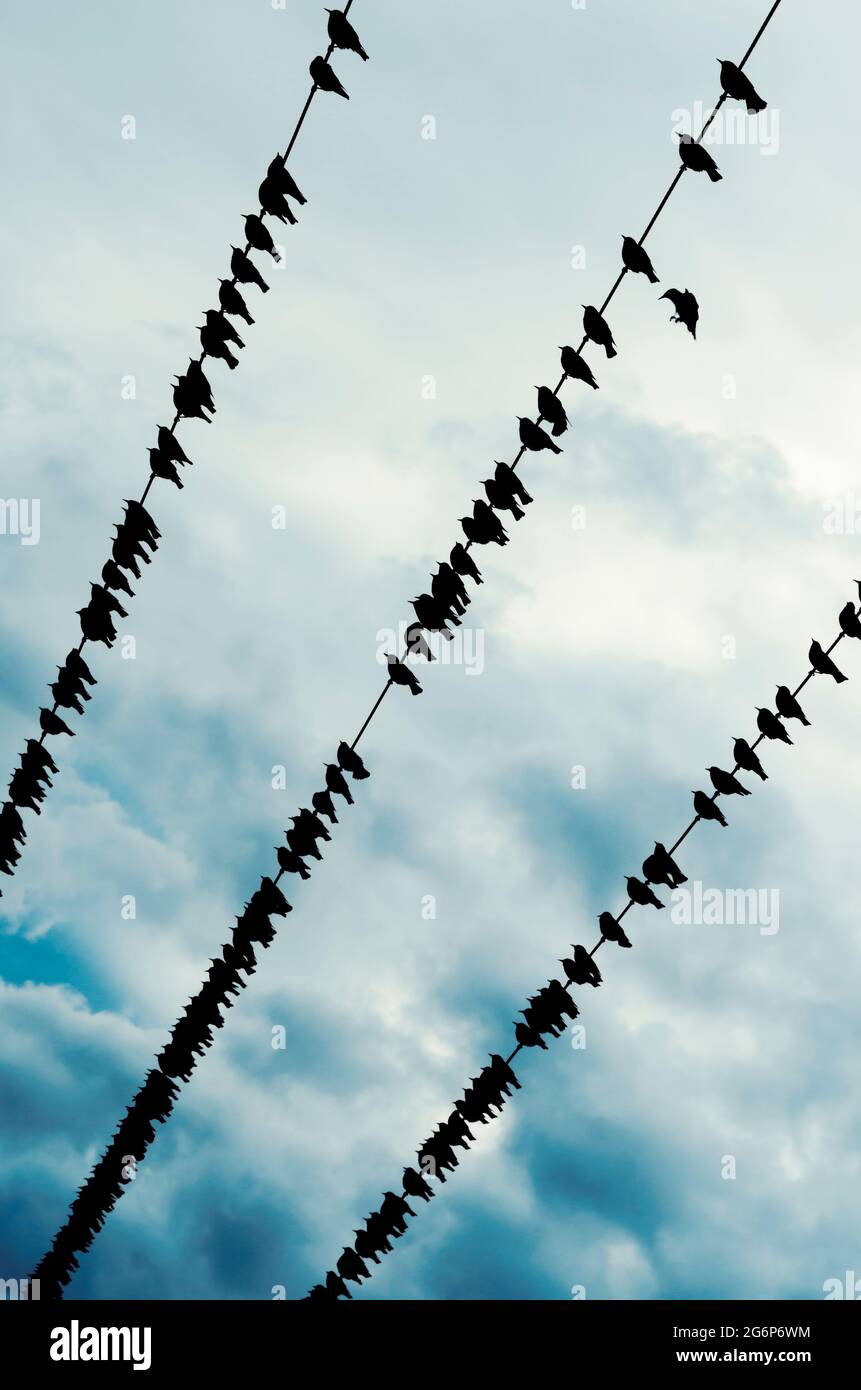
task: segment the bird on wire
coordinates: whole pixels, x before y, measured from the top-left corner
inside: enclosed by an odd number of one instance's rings
[[[368,56],[360,42],[357,33],[341,9],[326,9],[329,18],[327,27],[329,40],[338,49],[351,51],[359,55],[364,61],[368,61]]]
[[[341,769],[350,772],[354,780],[363,780],[369,778],[370,774],[359,754],[345,741],[340,741],[337,752],[338,763]]]
[[[731,795],[750,796],[750,792],[733,774],[713,765],[707,768],[713,785],[716,791],[725,796]]]
[[[849,601],[839,613],[839,624],[842,632],[847,636],[853,638],[861,638],[861,620],[852,601]]]
[[[672,889],[677,888],[688,880],[662,843],[656,841],[654,851],[643,861],[642,870],[647,880],[656,883],[663,884]]]
[[[623,236],[622,251],[622,258],[625,268],[632,273],[644,274],[653,285],[659,283],[659,278],[655,272],[649,256],[644,247],[630,236]]]
[[[255,265],[242,248],[231,246],[232,255],[231,260],[231,271],[236,280],[242,284],[255,284],[264,294],[268,292],[269,288]]]
[[[309,69],[310,74],[316,86],[321,90],[338,95],[349,100],[348,94],[345,90],[331,67],[324,57],[318,56],[312,60]]]
[[[681,161],[686,168],[696,172],[706,172],[712,182],[722,181],[722,176],[715,161],[702,144],[696,143],[691,135],[681,133],[676,136],[680,140],[679,150]]]
[[[842,683],[848,679],[837,667],[815,638],[810,645],[808,656],[811,666],[816,673],[830,676],[838,683]]]
[[[228,313],[234,316],[241,317],[250,327],[256,322],[250,314],[246,303],[236,286],[231,280],[219,279],[219,301],[223,309]]]
[[[757,707],[757,726],[759,730],[766,738],[776,741],[781,741],[791,746],[793,742],[783,724],[770,709]]]
[[[608,323],[598,309],[591,305],[584,306],[583,325],[584,332],[589,340],[604,348],[606,355],[608,359],[615,357],[617,353],[612,333]]]
[[[738,767],[746,771],[756,774],[762,781],[767,780],[767,776],[757,755],[746,740],[740,737],[735,737],[733,748],[733,756]]]
[[[632,944],[626,935],[620,923],[609,911],[604,911],[599,916],[598,920],[601,933],[603,939],[614,942],[624,948],[630,948]]]
[[[551,424],[553,437],[557,437],[566,431],[568,427],[568,419],[567,414],[560,400],[548,386],[536,386],[539,412],[541,416]]]
[[[716,821],[723,827],[727,828],[727,821],[718,807],[702,790],[693,791],[694,803],[694,809],[698,817],[703,820]]]
[[[562,450],[541,428],[537,423],[527,417],[518,417],[519,423],[519,435],[522,445],[529,451],[538,452],[544,450],[549,450],[556,454],[561,454]]]
[[[594,389],[600,389],[595,379],[590,366],[578,351],[569,345],[565,345],[560,347],[561,357],[561,366],[567,377],[582,381]]]
[[[414,697],[423,693],[421,685],[413,672],[395,656],[390,654],[386,656],[389,678],[394,684],[408,688]]]
[[[249,244],[255,249],[269,254],[279,264],[282,258],[268,230],[258,214],[252,213],[243,215],[245,220],[244,224],[246,238]]]
[[[809,727],[810,723],[796,698],[785,685],[779,685],[777,689],[775,704],[779,714],[785,719],[794,719],[800,722],[804,727]]]
[[[649,886],[636,877],[631,876],[626,878],[627,892],[631,901],[640,906],[652,906],[662,911],[665,906]]]
[[[732,61],[718,59],[720,66],[720,80],[722,89],[729,98],[742,101],[746,104],[747,110],[750,115],[758,114],[766,109],[767,103],[759,96],[750,80],[742,70]]]

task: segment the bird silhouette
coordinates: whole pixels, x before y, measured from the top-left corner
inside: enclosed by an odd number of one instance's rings
[[[496,478],[484,480],[483,484],[490,505],[498,511],[510,511],[515,520],[523,519],[525,513],[519,505],[509,489],[497,482]]]
[[[173,482],[177,488],[182,489],[183,484],[173,463],[162,455],[157,448],[149,448],[148,453],[151,471],[156,477]]]
[[[642,865],[643,874],[648,881],[666,885],[673,890],[688,880],[663,844],[656,842],[653,853],[646,857]]]
[[[109,559],[102,567],[101,578],[106,586],[124,592],[130,597],[134,597],[134,592],[122,570],[113,559]]]
[[[267,175],[260,185],[258,191],[258,197],[262,210],[269,215],[275,217],[283,223],[291,225],[297,225],[297,219],[288,202],[284,190],[272,176]]]
[[[299,855],[282,846],[276,848],[276,856],[279,867],[283,872],[298,873],[302,881],[307,880],[311,877],[310,872]]]
[[[529,505],[533,500],[516,471],[505,462],[495,461],[495,467],[494,480],[498,487],[504,489],[506,493],[517,498],[524,506]]]
[[[329,16],[327,29],[329,39],[335,48],[352,51],[359,55],[364,61],[368,61],[368,56],[361,44],[355,30],[346,17],[344,11],[337,9],[326,9]]]
[[[447,613],[440,603],[431,595],[424,593],[410,601],[419,623],[427,631],[434,631],[441,632],[449,642],[453,639],[453,634],[446,625],[448,620]],[[461,519],[468,522],[475,530],[473,518]]]
[[[432,595],[454,607],[456,612],[464,613],[470,602],[470,596],[462,578],[448,562],[438,562],[437,574],[432,578]]]
[[[553,437],[557,437],[565,432],[568,427],[568,419],[567,414],[558,396],[548,386],[535,386],[538,397],[538,407],[540,415],[551,424]]]
[[[622,251],[622,257],[623,263],[627,270],[634,273],[644,274],[653,285],[659,283],[659,278],[656,274],[650,259],[644,247],[639,244],[635,239],[629,236],[623,236]]]
[[[498,516],[484,501],[475,500],[473,516],[459,519],[464,533],[471,544],[483,545],[493,543],[503,546],[508,543],[509,538]],[[423,621],[420,613],[416,610],[419,620]]]
[[[593,959],[582,945],[576,943],[573,947],[574,954],[573,958],[564,958],[560,960],[567,977],[572,983],[584,986],[588,984],[596,988],[602,983],[602,977],[598,968]]]
[[[76,649],[72,649],[67,655],[64,665],[68,670],[93,687],[97,682],[83,657]]]
[[[157,446],[161,454],[172,461],[180,464],[192,466],[192,461],[185,453],[172,431],[164,426],[158,426]]]
[[[423,628],[417,621],[408,626],[404,635],[405,646],[408,652],[414,656],[419,656],[430,663],[435,659],[425,637]]]
[[[522,445],[528,450],[537,452],[544,450],[549,450],[558,455],[562,452],[561,448],[545,433],[537,423],[526,417],[518,417],[519,423],[519,435]]]
[[[602,938],[615,943],[624,948],[630,948],[632,944],[626,935],[619,921],[609,911],[605,911],[600,914],[598,919]]]
[[[46,708],[41,708],[39,714],[41,728],[45,734],[53,736],[64,734],[74,737],[74,733],[55,712]]]
[[[800,721],[804,727],[809,727],[810,722],[806,717],[800,705],[787,686],[781,684],[777,689],[775,704],[779,714],[785,719],[794,719]]]
[[[251,327],[255,321],[249,311],[245,301],[233,282],[225,279],[219,279],[219,301],[223,309],[228,313],[234,316],[240,317]]]
[[[723,91],[730,98],[743,101],[746,105],[748,114],[757,114],[766,109],[767,104],[757,93],[750,80],[746,75],[736,64],[729,60],[717,60],[720,65],[720,80]]]
[[[748,796],[752,793],[742,785],[733,773],[728,772],[716,766],[707,767],[713,785],[716,791],[722,795],[735,795]]]
[[[338,764],[342,770],[350,772],[354,780],[364,780],[371,776],[359,754],[345,741],[340,741],[337,751]]]
[[[345,799],[348,805],[354,805],[354,799],[350,791],[349,786],[340,768],[335,764],[330,763],[325,765],[326,783],[327,788],[331,793],[340,795]]]
[[[124,512],[125,524],[131,531],[135,533],[154,551],[157,547],[157,541],[162,537],[151,515],[139,501],[132,499],[124,499]]]
[[[531,1047],[538,1047],[544,1050],[548,1050],[547,1044],[536,1030],[524,1022],[518,1021],[514,1024],[516,1042],[522,1046]]]
[[[757,707],[757,726],[759,730],[766,738],[777,741],[782,741],[790,746],[793,742],[784,726],[771,710]]]
[[[767,776],[757,755],[750,745],[744,738],[736,737],[733,746],[733,756],[738,767],[759,776],[762,781],[767,780]]]
[[[702,790],[693,792],[695,813],[700,819],[705,820],[716,821],[726,829],[727,822],[717,805]]]
[[[861,620],[852,601],[849,601],[839,613],[839,624],[842,632],[848,637],[861,638]]]
[[[584,306],[583,325],[584,331],[588,339],[603,347],[608,359],[615,357],[617,353],[612,333],[606,320],[596,307],[591,306]]]
[[[349,100],[348,95],[331,67],[324,57],[318,56],[312,60],[309,69],[310,74],[316,86],[324,91],[337,94]]]
[[[663,911],[664,905],[649,886],[636,877],[626,877],[627,892],[631,901],[641,906],[650,905]]]
[[[582,381],[596,390],[600,389],[589,365],[577,350],[567,344],[561,347],[561,365],[567,377]]]
[[[334,824],[338,823],[337,817],[331,795],[328,789],[314,792],[312,796],[312,806],[321,816],[325,816]]]
[[[699,305],[693,293],[687,290],[670,289],[659,298],[670,300],[676,311],[669,321],[685,325],[695,340],[699,316]]]
[[[267,172],[267,178],[288,197],[292,198],[301,205],[305,205],[307,201],[286,166],[284,158],[278,153],[269,164]]]
[[[413,696],[421,694],[422,688],[418,680],[412,671],[394,655],[387,655],[386,659],[388,668],[389,678],[394,684],[409,688]]]
[[[224,360],[230,369],[234,370],[238,364],[238,358],[231,352],[222,336],[207,324],[205,324],[199,328],[199,338],[204,352],[207,356]]]
[[[245,220],[244,224],[246,239],[253,248],[269,254],[277,262],[281,262],[281,257],[268,230],[258,214],[252,213],[243,215]]]
[[[256,284],[263,293],[267,293],[269,289],[257,268],[242,248],[232,246],[231,271],[236,280],[241,284]]]
[[[367,1267],[363,1261],[352,1248],[345,1247],[343,1253],[336,1263],[336,1269],[343,1279],[358,1283],[364,1278],[370,1277]]]
[[[419,1197],[426,1201],[430,1201],[433,1196],[433,1190],[422,1175],[411,1167],[407,1167],[404,1171],[402,1179],[403,1190],[408,1196]]]
[[[452,547],[449,559],[453,569],[460,575],[473,579],[476,584],[482,584],[483,580],[480,571],[465,547],[459,542]]]
[[[689,134],[678,134],[680,159],[683,165],[694,172],[706,172],[712,182],[717,182],[723,179],[714,160],[702,144],[697,144]]]
[[[812,639],[808,655],[811,666],[816,673],[830,676],[839,684],[848,679],[838,668],[816,639]]]

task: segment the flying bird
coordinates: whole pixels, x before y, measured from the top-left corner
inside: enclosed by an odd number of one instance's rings
[[[682,292],[676,289],[670,289],[659,298],[670,300],[676,311],[670,321],[674,323],[679,323],[686,327],[695,339],[699,316],[699,305],[693,293],[686,289]]]
[[[767,780],[767,776],[757,755],[750,745],[744,738],[736,737],[733,748],[733,756],[738,767],[759,776],[762,781]]]
[[[653,285],[659,283],[659,278],[656,274],[645,248],[629,236],[623,236],[622,255],[623,263],[627,270],[634,273],[644,274]]]
[[[848,679],[837,667],[830,657],[823,649],[818,641],[813,638],[808,655],[813,670],[820,674],[829,675],[839,684]]]
[[[355,30],[346,17],[344,11],[337,9],[326,9],[329,16],[327,29],[329,38],[335,48],[356,52],[363,60],[368,61],[368,56],[361,44]]]
[[[567,377],[582,381],[596,390],[599,388],[589,365],[577,350],[570,346],[566,345],[560,347],[561,355],[561,365]]]
[[[422,694],[422,688],[414,673],[402,662],[395,656],[390,654],[386,656],[389,678],[394,684],[409,688],[413,696]]]
[[[568,419],[567,414],[558,396],[547,386],[535,386],[538,396],[538,406],[540,415],[552,425],[553,436],[557,437],[566,431],[568,427]]]
[[[269,289],[257,268],[242,248],[232,246],[231,271],[237,281],[243,284],[256,284],[263,293],[267,293]]]
[[[746,75],[736,64],[729,60],[717,60],[720,65],[720,80],[723,91],[730,98],[742,101],[746,104],[748,114],[757,114],[766,109],[767,104],[757,93],[750,80]]]
[[[793,742],[784,726],[771,710],[757,707],[757,726],[759,730],[766,738],[777,741],[782,741],[790,746]]]
[[[535,451],[549,450],[558,455],[562,452],[561,448],[544,432],[538,424],[526,417],[518,417],[519,423],[519,434],[520,440],[526,450]]]
[[[700,819],[716,821],[726,828],[727,822],[717,805],[702,791],[693,791],[695,812]]]
[[[800,705],[787,686],[781,684],[777,689],[775,704],[779,714],[785,719],[797,719],[803,726],[808,727],[810,722],[806,717]]]
[[[733,774],[713,765],[707,768],[714,788],[720,795],[736,795],[747,796],[751,794]]]
[[[627,889],[630,900],[641,906],[649,905],[662,910],[665,906],[658,898],[651,888],[636,877],[631,876],[626,878]]]
[[[702,144],[696,143],[690,134],[678,134],[680,159],[685,167],[695,172],[706,172],[712,182],[719,182],[722,177],[714,160]]]
[[[323,56],[317,56],[312,61],[309,68],[310,74],[316,86],[322,90],[339,95],[349,100],[349,97],[330,65]]]
[[[595,306],[584,306],[583,326],[586,336],[598,345],[604,347],[608,359],[615,357],[617,353],[612,333],[608,323]]]

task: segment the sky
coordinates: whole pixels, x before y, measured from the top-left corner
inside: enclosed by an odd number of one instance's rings
[[[421,670],[422,697],[393,689],[360,746],[369,768],[309,884],[287,887],[294,909],[73,1282],[75,1298],[296,1299],[321,1277],[488,1055],[511,1048],[512,1019],[576,941],[589,947],[657,838],[670,845],[691,818],[691,797],[782,683],[798,684],[813,635],[828,645],[860,572],[861,484],[853,402],[861,320],[852,74],[844,59],[861,41],[858,7],[783,4],[749,67],[770,108],[759,126],[728,125],[710,146],[724,181],[686,175],[648,242],[661,286],[628,276],[609,313],[620,356],[590,355],[601,390],[565,389],[571,423],[562,454],[526,460],[532,504],[505,548],[484,547],[463,660]],[[88,648],[98,684],[74,739],[51,743],[61,769],[0,904],[0,1278],[24,1277],[40,1257],[191,992],[342,738],[353,739],[383,683],[381,655],[493,467],[516,453],[516,417],[536,410],[534,385],[559,379],[558,344],[580,341],[581,304],[600,303],[618,273],[621,235],[639,236],[679,164],[672,133],[718,96],[717,58],[741,56],[766,12],[765,0],[539,3],[357,0],[350,15],[371,58],[334,61],[351,98],[317,97],[289,166],[307,198],[265,298],[251,287],[240,369],[212,366],[216,421],[182,424],[184,490],[158,482],[147,502],[164,537],[120,628],[126,651]],[[631,951],[601,949],[602,988],[578,994],[584,1031],[517,1059],[522,1085],[357,1299],[812,1298],[861,1262],[861,1106],[856,1085],[861,934],[849,892],[857,873],[861,649],[841,643],[845,686],[817,678],[802,701],[812,725],[762,752],[769,779],[725,807],[730,826],[698,826],[678,857],[717,909],[630,912]],[[308,0],[196,0],[25,6],[3,0],[2,174],[10,209],[0,232],[4,308],[0,338],[3,499],[39,499],[38,544],[0,534],[0,765],[12,769],[103,562],[123,498],[141,495],[157,424],[171,421],[170,379],[186,365],[270,158],[284,145],[309,88],[308,61],[324,48],[324,10]],[[702,308],[696,344],[657,297],[670,285],[694,290]],[[732,893],[757,890],[757,920],[721,922]]]

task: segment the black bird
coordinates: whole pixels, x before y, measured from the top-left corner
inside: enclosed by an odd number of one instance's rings
[[[192,461],[187,456],[172,431],[163,426],[158,426],[157,447],[163,456],[182,465],[192,465]]]
[[[328,28],[328,36],[334,47],[354,52],[367,62],[368,57],[359,40],[357,33],[346,17],[344,11],[337,9],[326,9],[329,15]]]
[[[598,918],[601,934],[603,939],[614,942],[621,947],[630,948],[632,944],[626,935],[621,925],[609,911],[603,911]]]
[[[757,726],[759,730],[766,738],[792,745],[792,741],[784,726],[771,710],[758,707]]]
[[[643,861],[642,870],[646,878],[651,882],[664,884],[673,890],[686,882],[687,878],[662,843],[656,841],[654,851]]]
[[[548,1050],[547,1045],[539,1033],[525,1022],[518,1021],[514,1023],[516,1041],[522,1046],[533,1047],[537,1046],[544,1050]]]
[[[404,638],[407,651],[412,655],[421,657],[429,662],[435,661],[432,652],[425,638],[423,627],[417,622],[413,622],[406,630]]]
[[[332,793],[340,795],[346,800],[348,805],[353,805],[354,801],[347,782],[340,768],[335,764],[325,764],[327,789]]]
[[[253,213],[243,215],[245,219],[245,233],[247,241],[253,248],[270,254],[276,262],[280,262],[281,257],[268,230],[258,214]]]
[[[349,100],[348,95],[331,67],[324,57],[318,56],[312,60],[309,69],[310,74],[316,86],[322,90],[339,95]]]
[[[812,669],[819,674],[829,675],[839,684],[848,679],[838,668],[821,646],[817,640],[813,639],[808,654]]]
[[[321,816],[325,816],[334,824],[338,823],[337,817],[331,795],[328,790],[315,791],[312,796],[312,806]]]
[[[149,448],[148,453],[152,473],[159,478],[173,482],[178,488],[182,490],[183,484],[179,477],[176,467],[155,448]]]
[[[125,592],[129,597],[134,597],[134,592],[122,570],[113,559],[109,559],[102,567],[101,578],[106,586]]]
[[[659,298],[670,300],[676,311],[669,321],[679,323],[686,327],[695,340],[699,315],[699,305],[693,293],[686,289],[683,292],[672,288]]]
[[[583,986],[587,984],[597,987],[602,983],[602,977],[598,968],[593,959],[581,944],[573,945],[574,958],[565,958],[560,961],[570,982]]]
[[[598,345],[604,347],[608,359],[616,356],[617,352],[611,330],[607,322],[595,306],[584,306],[583,326],[586,336]]]
[[[139,501],[132,499],[124,499],[124,509],[125,523],[129,529],[139,535],[142,541],[154,551],[157,547],[157,542],[162,537],[151,515]]]
[[[54,736],[62,734],[66,734],[74,737],[74,733],[55,712],[44,707],[40,711],[40,726],[44,733]]]
[[[810,722],[806,717],[800,705],[787,686],[782,685],[777,687],[776,706],[779,714],[785,719],[797,719],[804,727],[809,727]]]
[[[109,613],[91,602],[83,610],[76,610],[80,620],[82,634],[86,640],[92,642],[101,642],[110,647],[117,638],[117,632]]]
[[[847,637],[861,638],[861,622],[853,602],[849,601],[839,613],[839,624],[842,631]]]
[[[699,819],[717,821],[726,829],[727,822],[719,808],[703,791],[699,790],[693,793],[694,799],[694,809]]]
[[[411,1167],[407,1167],[403,1172],[402,1183],[404,1192],[413,1197],[420,1197],[426,1201],[430,1201],[433,1196],[433,1190],[422,1175]]]
[[[211,423],[211,419],[205,412],[202,404],[197,393],[189,383],[187,377],[174,378],[173,401],[179,414],[184,418],[194,418],[202,420],[207,423]],[[156,453],[156,450],[150,450],[151,454]]]
[[[446,625],[448,620],[447,613],[433,596],[425,593],[410,601],[419,622],[425,631],[437,631],[442,633],[449,641],[453,640],[453,634]],[[465,519],[472,524],[472,518]]]
[[[636,877],[626,877],[627,892],[631,901],[641,906],[650,905],[663,911],[664,905],[649,886]]]
[[[453,569],[459,574],[473,579],[478,584],[482,584],[483,580],[480,572],[474,561],[462,543],[458,542],[453,546],[449,559]]]
[[[561,448],[544,432],[538,424],[526,417],[519,417],[519,433],[520,441],[527,450],[536,451],[549,450],[558,455],[562,452]]]
[[[342,1278],[358,1283],[364,1278],[369,1278],[369,1271],[363,1261],[352,1248],[345,1247],[343,1253],[336,1263],[336,1269]]]
[[[61,674],[61,678],[49,685],[55,703],[58,707],[73,709],[80,714],[84,714],[84,708],[80,701],[80,691],[67,681],[62,680],[62,668],[57,668]],[[87,693],[82,696],[88,701],[91,697]]]
[[[93,687],[97,682],[84,659],[76,649],[72,649],[68,654],[64,664],[66,669]]]
[[[278,185],[275,179],[267,175],[259,186],[258,195],[261,207],[266,213],[277,218],[282,222],[296,225],[297,220],[286,199],[285,191]]]
[[[240,317],[251,327],[255,322],[249,312],[245,301],[233,282],[222,278],[219,282],[219,301],[225,312]]]
[[[310,872],[302,859],[292,851],[282,846],[276,848],[276,855],[279,868],[286,872],[298,873],[303,881],[311,878]]]
[[[448,562],[437,562],[438,566],[436,574],[432,576],[431,586],[432,596],[436,598],[442,603],[448,604],[456,614],[462,615],[466,611],[470,601],[468,592],[461,578]]]
[[[305,205],[307,201],[287,168],[283,157],[278,153],[268,165],[267,176],[283,193],[292,198],[301,205]]]
[[[741,768],[759,776],[762,781],[767,780],[767,776],[757,755],[746,740],[736,736],[733,748],[733,754],[736,764]]]
[[[483,484],[490,505],[498,511],[510,511],[516,521],[523,518],[525,513],[517,503],[510,490],[493,478],[485,480]]]
[[[650,259],[645,249],[630,236],[623,236],[622,255],[623,263],[629,272],[644,274],[652,284],[659,283],[659,278],[655,273]]]
[[[508,543],[509,538],[496,513],[484,501],[475,501],[473,517],[459,518],[464,533],[471,544],[483,545],[493,543],[503,546]],[[416,610],[419,621],[423,621],[421,614]]]
[[[337,752],[339,766],[344,770],[350,772],[354,780],[364,780],[371,776],[366,768],[360,755],[344,741],[340,741]]]
[[[386,658],[388,667],[389,679],[395,684],[409,688],[413,696],[422,694],[422,687],[412,671],[396,657],[388,654]]]
[[[244,284],[256,284],[263,293],[267,293],[269,289],[257,268],[244,251],[240,248],[232,246],[231,271],[238,282]]]
[[[720,65],[720,80],[722,88],[728,97],[743,101],[746,105],[748,114],[757,114],[766,109],[767,104],[758,94],[747,76],[736,64],[729,60],[717,60]]]
[[[568,419],[567,414],[558,396],[547,386],[535,386],[538,396],[538,406],[540,415],[552,425],[552,434],[556,438],[568,429]]]
[[[243,341],[232,324],[223,311],[207,310],[205,317],[206,327],[214,334],[223,341],[232,343],[241,349],[245,346]]]
[[[525,506],[530,504],[533,500],[516,471],[505,462],[495,461],[494,481],[509,494],[516,497]]]
[[[722,177],[714,160],[702,144],[696,143],[690,134],[679,134],[678,138],[680,142],[679,151],[682,164],[687,168],[695,172],[706,172],[712,182],[719,182]]]
[[[238,366],[238,358],[231,352],[222,336],[205,324],[199,328],[199,338],[204,352],[207,356],[224,360],[232,371]]]
[[[569,378],[580,380],[595,389],[599,388],[589,365],[577,350],[570,346],[566,345],[561,347],[561,364],[564,371]]]
[[[733,774],[713,765],[706,769],[709,773],[713,785],[716,791],[722,795],[736,795],[747,796],[751,794]]]

